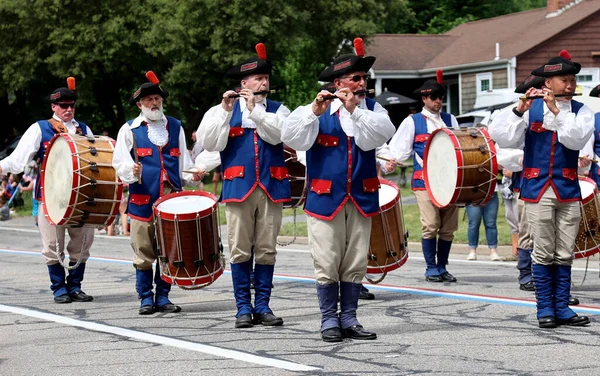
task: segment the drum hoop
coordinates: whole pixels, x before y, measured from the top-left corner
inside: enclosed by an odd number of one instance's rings
[[[585,205],[594,200],[595,200],[598,193],[597,185],[594,180],[588,177],[581,176],[577,179],[580,181],[584,181],[593,184],[594,188],[593,194],[590,196],[584,198],[582,194],[581,205]]]
[[[79,193],[77,189],[79,186],[80,178],[77,172],[79,169],[79,160],[77,156],[72,154],[78,154],[76,149],[74,146],[74,141],[70,134],[66,133],[58,133],[53,136],[49,143],[46,151],[44,155],[44,160],[42,167],[41,182],[42,198],[42,202],[46,203],[46,198],[44,186],[45,180],[45,173],[47,166],[48,157],[53,145],[57,139],[62,137],[66,140],[72,155],[71,159],[73,170],[73,175],[72,188],[68,206],[63,218],[56,224],[45,211],[45,216],[51,225],[63,225],[68,222],[74,210],[75,203],[77,203]]]
[[[369,266],[367,268],[367,273],[370,274],[387,273],[395,270],[399,268],[405,264],[407,262],[409,254],[408,250],[403,257],[399,260],[394,263],[381,267]]]
[[[162,274],[161,277],[164,281],[172,285],[190,286],[203,285],[209,286],[207,285],[213,282],[223,274],[223,266],[221,265],[218,270],[212,273],[198,277],[174,277],[166,274]]]
[[[396,184],[390,180],[384,179],[380,177],[379,180],[380,185],[384,185],[392,187],[396,191],[396,195],[394,199],[391,201],[381,206],[380,207],[380,212],[384,212],[387,211],[397,205],[400,199],[400,191]]]
[[[589,257],[596,254],[600,252],[600,246],[597,246],[593,248],[588,250],[582,251],[578,251],[574,252],[574,258],[577,259]]]
[[[153,205],[153,209],[154,215],[158,218],[166,220],[175,220],[175,219],[184,221],[195,220],[198,215],[202,218],[209,216],[212,213],[217,210],[218,201],[215,195],[205,191],[193,190],[191,191],[182,191],[174,192],[159,198]],[[158,209],[159,205],[171,198],[178,197],[185,197],[187,196],[198,196],[207,197],[214,200],[214,204],[211,206],[198,212],[175,214],[163,212]]]
[[[480,128],[476,128],[484,137],[488,146],[489,156],[492,162],[492,175],[494,178],[490,183],[486,197],[479,205],[482,206],[486,205],[492,198],[494,194],[497,183],[496,177],[498,176],[498,165],[496,156],[497,152],[495,145],[489,133],[486,129]]]

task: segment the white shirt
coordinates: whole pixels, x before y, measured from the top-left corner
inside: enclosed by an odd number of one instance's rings
[[[394,133],[395,129],[386,111],[379,103],[375,104],[373,111],[367,109],[366,100],[362,100],[351,115],[339,99],[335,99],[330,106],[330,115],[339,111],[341,127],[346,135],[354,138],[356,145],[366,152],[386,143]],[[312,112],[312,103],[305,106],[301,106],[294,110],[283,124],[281,137],[283,142],[297,151],[305,151],[311,148],[319,134],[319,117]]]
[[[543,126],[545,129],[557,132],[558,141],[566,147],[572,150],[582,150],[593,134],[594,128],[594,115],[591,109],[587,105],[583,105],[576,116],[572,111],[571,113],[571,101],[555,101],[560,111],[556,116],[550,111],[545,103],[543,103]],[[512,107],[504,110],[494,118],[488,129],[491,137],[498,143],[500,147],[511,148],[518,148],[522,149],[524,144],[526,131],[529,125],[529,111],[526,111],[522,118],[513,113]]]
[[[389,144],[390,149],[396,161],[401,162],[405,161],[411,157],[414,152],[413,147],[415,135],[415,125],[412,115],[403,120]],[[447,127],[441,118],[440,113],[434,113],[425,108],[424,107],[421,113],[426,117],[427,131],[429,134],[438,129],[442,129]],[[460,127],[454,115],[451,114],[451,127],[458,130]]]
[[[141,114],[133,121],[131,127],[127,122],[122,126],[119,131],[113,157],[112,164],[115,169],[117,174],[124,183],[135,183],[139,179],[133,175],[133,167],[135,162],[131,155],[131,151],[133,148],[133,136],[132,129],[139,127],[141,123],[146,121],[144,116]],[[184,128],[180,126],[179,139],[179,149],[180,153],[179,162],[179,167],[180,177],[182,181],[182,185],[191,184],[193,175],[189,173],[184,173],[183,170],[191,170],[195,167],[192,162],[186,144]],[[164,126],[166,131],[166,118],[164,118]]]
[[[262,140],[270,144],[275,145],[281,143],[281,128],[284,121],[291,111],[282,104],[275,113],[270,113],[266,112],[266,100],[256,103],[252,113],[247,109],[245,99],[241,97],[238,99],[242,113],[242,128],[256,128],[258,134]],[[198,141],[203,145],[205,150],[212,151],[222,151],[226,148],[229,136],[230,123],[232,112],[225,111],[220,103],[207,111],[202,120],[196,133]]]
[[[32,160],[39,149],[42,138],[42,132],[39,123],[37,122],[32,124],[23,135],[14,151],[10,155],[0,162],[0,166],[3,174],[9,173],[20,174],[31,160]],[[53,119],[61,122],[67,129],[69,134],[76,134],[76,131],[80,124],[74,119],[68,122],[64,122],[61,120],[54,114]],[[93,135],[91,130],[88,126],[86,130],[88,135]]]

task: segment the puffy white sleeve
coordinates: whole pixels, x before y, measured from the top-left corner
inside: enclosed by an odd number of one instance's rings
[[[196,135],[199,142],[203,145],[206,150],[213,151],[223,151],[226,147],[228,140],[230,124],[229,123],[231,118],[232,112],[225,111],[219,103],[218,105],[214,106],[206,112],[197,130]]]

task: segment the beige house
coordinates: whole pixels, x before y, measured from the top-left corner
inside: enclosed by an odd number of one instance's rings
[[[441,35],[400,34],[396,35],[378,34],[369,39],[368,53],[378,57],[371,71],[377,95],[384,89],[408,96],[426,80],[434,78],[437,69],[444,70],[444,81],[448,88],[445,102],[446,110],[456,115],[470,111],[474,108],[477,94],[488,90],[514,87],[528,76],[532,70],[541,65],[564,49],[568,50],[574,60],[582,64],[582,69],[578,77],[579,82],[600,82],[600,0],[578,0],[574,1],[548,0],[547,7],[463,24]]]

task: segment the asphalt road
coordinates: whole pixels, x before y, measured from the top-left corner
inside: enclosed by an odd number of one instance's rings
[[[271,308],[286,321],[282,327],[234,328],[235,303],[228,271],[211,286],[193,292],[174,288],[170,298],[184,309],[180,314],[139,315],[134,273],[130,260],[132,253],[128,238],[96,236],[84,283],[84,290],[95,297],[94,302],[57,305],[52,300],[46,267],[39,253],[41,242],[36,229],[29,222],[9,221],[0,226],[0,375],[160,375],[164,374],[245,375],[337,374],[342,375],[532,375],[599,374],[600,322],[595,315],[600,313],[598,258],[592,257],[584,285],[573,288],[573,293],[583,301],[577,312],[593,316],[591,326],[583,328],[564,327],[543,330],[536,327],[534,294],[517,289],[515,262],[464,261],[464,254],[451,255],[449,270],[460,280],[454,284],[435,284],[423,281],[424,263],[419,249],[413,249],[406,264],[386,277],[382,284],[370,287],[377,300],[360,302],[358,314],[362,324],[379,335],[376,341],[346,340],[338,345],[321,342],[319,335],[320,318],[314,284],[312,263],[306,245],[294,245],[279,249]],[[578,284],[583,280],[585,261],[576,261],[573,280]]]

